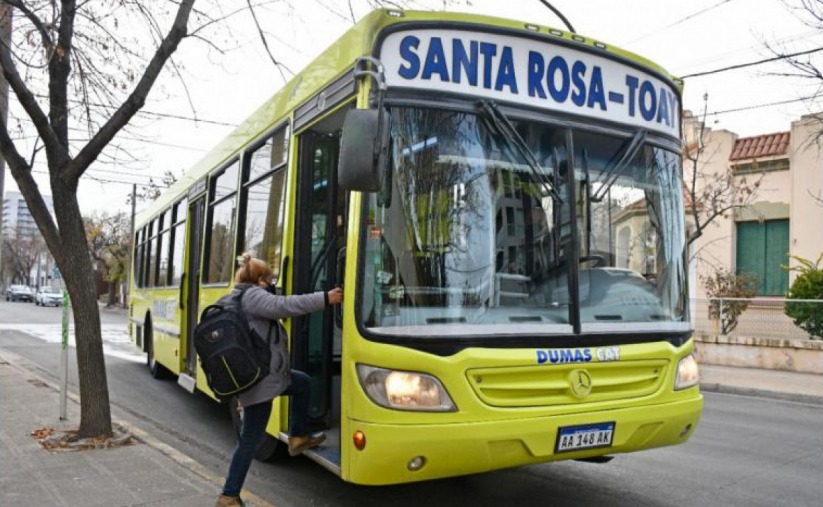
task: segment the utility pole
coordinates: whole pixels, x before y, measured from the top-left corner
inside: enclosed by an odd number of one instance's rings
[[[133,244],[130,250],[128,258],[129,260],[126,269],[126,282],[123,292],[124,296],[123,301],[123,307],[128,308],[128,298],[130,295],[131,269],[133,261],[132,256],[136,245]],[[136,197],[137,185],[133,183],[133,187],[131,199],[131,209],[130,232],[130,237],[134,242],[134,231],[136,207]]]
[[[12,9],[6,2],[0,2],[0,44],[6,47],[11,48],[11,43]],[[6,125],[8,125],[8,108],[9,86],[2,72],[0,72],[0,119]],[[1,151],[0,153],[0,210],[5,201],[4,193],[5,159]],[[4,233],[2,229],[2,220],[0,220],[0,286],[2,286],[3,279],[2,266],[2,257]],[[0,211],[0,218],[2,215],[2,211]]]

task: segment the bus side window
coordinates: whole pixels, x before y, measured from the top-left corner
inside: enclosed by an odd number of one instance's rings
[[[280,128],[255,148],[246,156],[242,180],[240,230],[238,236],[238,251],[250,251],[254,257],[266,260],[274,275],[275,279],[279,278],[282,261],[282,251],[286,188],[286,165],[288,153],[289,126]]]
[[[156,268],[156,257],[157,235],[157,227],[158,220],[154,219],[149,223],[147,243],[146,244],[146,267],[145,286],[150,288],[154,287]]]
[[[188,204],[187,198],[183,198],[174,205],[173,222],[170,250],[170,263],[169,268],[170,286],[178,286],[180,285],[184,268],[183,264],[186,223]]]
[[[172,212],[171,207],[161,214],[160,225],[160,229],[158,235],[157,266],[157,277],[155,283],[155,287],[164,287],[168,285],[169,271],[170,247]]]
[[[205,236],[205,253],[203,283],[226,283],[232,278],[234,270],[234,243],[235,223],[234,216],[239,167],[239,161],[236,161],[210,179],[208,214]]]

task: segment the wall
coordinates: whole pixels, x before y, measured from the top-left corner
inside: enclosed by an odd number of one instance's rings
[[[699,363],[705,364],[770,369],[818,374],[823,376],[823,341],[801,340],[788,340],[700,334],[695,333],[695,354]]]
[[[790,240],[791,254],[814,261],[823,251],[823,145],[819,136],[823,130],[823,122],[810,114],[792,123],[790,152],[792,156],[790,216],[799,218],[790,221]],[[790,273],[790,281],[794,280],[796,273]],[[796,265],[797,261],[791,260],[792,265]]]

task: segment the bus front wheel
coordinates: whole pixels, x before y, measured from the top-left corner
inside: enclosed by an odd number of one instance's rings
[[[266,433],[258,447],[255,453],[255,459],[262,462],[271,462],[279,460],[288,455],[288,446],[270,434]],[[236,437],[239,438],[242,429],[243,419],[243,412],[242,408],[239,404],[237,397],[232,397],[228,405]]]

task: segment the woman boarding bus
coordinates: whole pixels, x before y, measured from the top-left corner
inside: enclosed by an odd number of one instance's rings
[[[154,376],[174,374],[184,388],[209,392],[190,345],[198,311],[228,292],[235,252],[249,251],[269,264],[282,294],[301,294],[343,285],[345,305],[286,320],[293,366],[311,376],[310,429],[326,431],[326,443],[303,453],[348,481],[363,484],[403,483],[563,459],[606,461],[613,455],[684,442],[694,433],[702,408],[688,312],[681,152],[679,83],[650,62],[588,38],[522,22],[464,14],[378,10],[366,17],[306,68],[140,216],[136,230],[131,336],[146,352]],[[288,428],[289,400],[277,398],[257,457],[264,459],[282,456]]]

